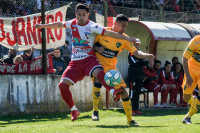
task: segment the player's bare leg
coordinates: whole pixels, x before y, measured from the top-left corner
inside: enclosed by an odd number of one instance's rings
[[[120,87],[124,90],[123,91],[121,95],[122,102],[124,110],[126,114],[127,119],[127,123],[130,125],[140,125],[138,123],[133,120],[132,119],[132,113],[131,100],[130,101],[129,96],[125,88],[124,87]]]
[[[120,96],[121,90],[122,89],[119,90],[118,88],[116,91],[114,87],[112,87],[108,86],[105,82],[104,79],[105,73],[103,69],[101,68],[97,68],[93,70],[95,71],[92,72],[92,76],[98,78],[103,86],[110,92],[115,101],[116,101],[120,98],[121,94]]]
[[[71,117],[72,115],[71,120],[73,121],[77,119],[78,119],[78,117],[80,114],[74,103],[71,92],[69,89],[69,88],[72,84],[72,82],[70,80],[66,79],[61,79],[59,84],[60,92],[62,96],[63,100],[64,100],[71,110]]]
[[[191,118],[200,108],[199,109],[200,103],[200,93],[199,96],[195,97],[193,97],[193,94],[183,94],[183,99],[186,103],[187,101],[190,106],[189,107],[189,111],[183,120],[183,124],[192,124],[191,119]],[[200,91],[200,88],[199,89]]]

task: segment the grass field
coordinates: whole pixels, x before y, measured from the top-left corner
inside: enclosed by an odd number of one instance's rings
[[[123,109],[117,110],[100,110],[100,121],[92,121],[91,118],[92,111],[85,112],[81,112],[79,119],[74,122],[70,121],[71,115],[70,117],[70,112],[53,114],[39,115],[32,115],[10,116],[6,116],[0,117],[0,133],[22,133],[20,132],[27,133],[67,133],[65,132],[74,133],[90,133],[88,132],[97,133],[118,133],[145,132],[149,132],[153,133],[157,132],[170,133],[198,133],[200,130],[200,114],[195,114],[192,118],[193,125],[183,125],[182,120],[185,115],[187,111],[185,110],[150,110],[142,111],[146,114],[141,116],[136,116],[132,117],[141,125],[139,126],[130,126],[126,123],[126,119]]]

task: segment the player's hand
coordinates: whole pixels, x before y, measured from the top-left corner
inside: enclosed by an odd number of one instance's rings
[[[42,27],[43,29],[42,24],[36,24],[33,26],[37,29],[42,29]]]
[[[186,74],[186,84],[189,88],[192,87],[193,80],[191,76],[189,75],[187,76]]]
[[[136,43],[136,41],[135,37],[131,37],[133,38],[128,38],[128,41],[132,43]]]
[[[151,61],[153,61],[155,57],[153,54],[148,54],[146,55],[148,60]]]
[[[103,53],[103,51],[104,51],[106,47],[105,46],[101,46],[101,47],[96,46],[95,49],[98,53]]]

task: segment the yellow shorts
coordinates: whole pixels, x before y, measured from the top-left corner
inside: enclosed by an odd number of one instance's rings
[[[189,72],[193,80],[192,86],[189,88],[188,87],[186,84],[186,76],[184,73],[183,85],[182,83],[183,93],[186,94],[192,94],[197,85],[198,85],[199,88],[200,86],[200,71],[199,67],[196,67],[198,66],[192,64],[190,59],[189,63],[189,67],[188,65]]]
[[[121,83],[118,85],[113,87],[116,89],[119,89],[121,86],[126,87],[126,85],[123,79],[122,79]],[[110,70],[117,70],[115,66],[114,68],[112,67],[104,67],[103,65],[104,71],[105,73]],[[93,84],[94,82],[94,78],[92,78]]]

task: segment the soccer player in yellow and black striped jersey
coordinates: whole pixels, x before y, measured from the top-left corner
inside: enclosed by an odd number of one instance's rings
[[[186,124],[192,124],[191,122],[191,118],[200,108],[200,92],[199,95],[195,98],[192,96],[193,92],[197,85],[198,85],[199,88],[198,88],[200,91],[200,35],[196,36],[189,42],[189,43],[183,55],[183,59],[184,77],[182,86],[183,90],[183,97],[184,101],[188,102],[189,105],[191,105],[189,111],[183,120],[183,123]]]
[[[139,51],[129,42],[125,40],[116,39],[108,37],[101,35],[97,35],[95,41],[95,43],[94,48],[96,52],[96,56],[100,63],[103,67],[105,72],[109,71],[109,70],[113,69],[117,70],[116,67],[117,59],[117,55],[125,48],[139,58],[147,58],[151,61],[153,62],[154,57],[152,54],[144,53]],[[129,99],[128,94],[124,88],[126,85],[123,80],[118,86],[115,86],[115,89],[121,89],[122,93],[121,96],[123,107],[125,111],[127,118],[128,124],[133,125],[138,125],[131,117],[132,113],[131,102]],[[94,85],[92,93],[93,93],[93,111],[92,118],[95,122],[99,120],[98,108],[100,93],[101,86],[102,86],[100,81],[96,78],[94,80]],[[125,15],[121,14],[117,16],[113,26],[112,27],[108,27],[105,29],[110,30],[124,35],[126,34],[123,34],[128,24],[128,19]]]

